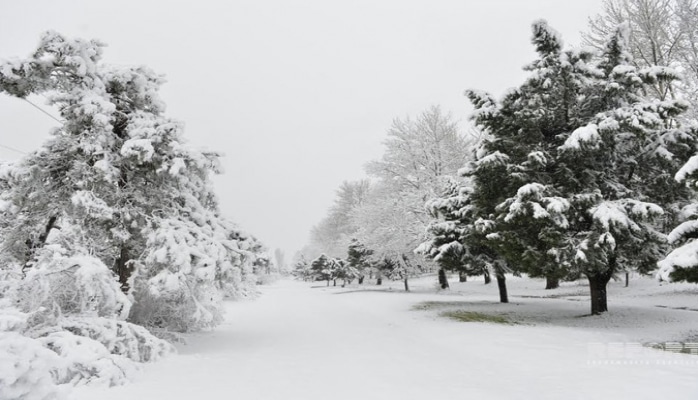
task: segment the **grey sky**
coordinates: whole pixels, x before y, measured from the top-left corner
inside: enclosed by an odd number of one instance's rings
[[[0,15],[0,58],[28,55],[34,48],[41,32],[51,28],[67,35],[99,39],[107,43],[105,61],[118,64],[145,64],[168,77],[161,95],[168,105],[168,115],[186,122],[186,136],[192,145],[223,151],[226,174],[215,179],[223,211],[272,248],[282,247],[289,256],[306,242],[310,227],[322,218],[342,180],[364,177],[363,164],[382,155],[381,141],[394,116],[415,115],[435,103],[465,122],[469,109],[462,91],[467,88],[484,89],[498,96],[523,78],[522,66],[534,58],[530,39],[530,23],[544,17],[570,44],[576,44],[589,16],[600,11],[601,0],[567,1],[514,0],[348,1],[154,1],[34,0],[6,2]],[[27,152],[37,147],[55,123],[26,102],[0,97],[0,144]],[[16,159],[20,154],[0,147],[0,159]]]

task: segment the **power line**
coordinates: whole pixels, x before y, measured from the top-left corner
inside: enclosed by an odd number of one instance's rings
[[[11,147],[9,146],[4,145],[0,144],[0,148],[1,147],[5,149],[13,151],[24,155],[29,154],[25,152]]]
[[[62,125],[64,122],[58,119],[49,113],[27,99],[25,98],[21,98],[25,101],[37,109],[41,112],[48,116]]]
[[[62,125],[64,124],[64,121],[62,121],[57,118],[37,105],[25,98],[21,98],[23,100],[41,112]],[[23,155],[27,155],[28,153],[18,149],[6,145],[0,144],[0,148],[3,148]]]

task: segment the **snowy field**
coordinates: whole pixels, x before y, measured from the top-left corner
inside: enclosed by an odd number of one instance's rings
[[[254,301],[227,303],[227,322],[213,331],[189,336],[187,345],[179,345],[179,354],[147,366],[134,384],[110,389],[82,387],[75,390],[75,400],[218,399],[586,399],[698,399],[698,356],[671,353],[642,347],[638,343],[684,339],[698,331],[698,312],[665,307],[698,308],[697,285],[663,285],[644,279],[633,279],[629,290],[612,281],[610,289],[609,314],[597,317],[586,316],[589,307],[584,286],[572,282],[556,291],[537,290],[544,282],[526,279],[509,278],[512,304],[498,305],[496,287],[476,281],[452,284],[452,290],[436,293],[433,276],[413,282],[413,293],[400,292],[400,281],[382,286],[327,288],[317,284],[283,281],[264,288],[262,297]],[[501,315],[513,322],[509,324],[453,321],[438,314],[453,308]]]

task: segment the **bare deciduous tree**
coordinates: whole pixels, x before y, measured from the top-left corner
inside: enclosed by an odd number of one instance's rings
[[[633,56],[633,64],[639,68],[672,68],[680,74],[682,81],[669,83],[659,79],[647,88],[647,95],[661,100],[682,98],[692,105],[687,117],[695,118],[698,111],[698,26],[698,2],[694,0],[605,0],[603,4],[604,11],[589,20],[589,31],[583,34],[585,44],[601,49],[608,38],[620,24],[627,23],[630,30],[630,50]]]

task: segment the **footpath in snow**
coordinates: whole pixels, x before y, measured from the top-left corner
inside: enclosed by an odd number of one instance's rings
[[[179,354],[147,366],[134,384],[112,388],[77,388],[73,397],[77,400],[128,400],[303,399],[556,399],[698,399],[698,356],[680,355],[626,345],[633,339],[622,333],[573,327],[537,325],[456,322],[438,316],[436,312],[414,310],[413,306],[423,301],[472,301],[479,304],[488,304],[483,298],[456,291],[451,295],[436,294],[426,285],[415,293],[403,293],[396,289],[389,291],[370,291],[318,287],[318,283],[283,281],[263,288],[262,296],[256,301],[228,303],[227,322],[213,331],[189,336],[187,345],[179,345]],[[541,299],[524,299],[518,306],[523,308]],[[495,301],[496,287],[488,290],[490,303]],[[570,305],[589,307],[586,302],[567,301]],[[515,296],[510,309],[517,306]],[[461,285],[479,285],[475,282]]]

